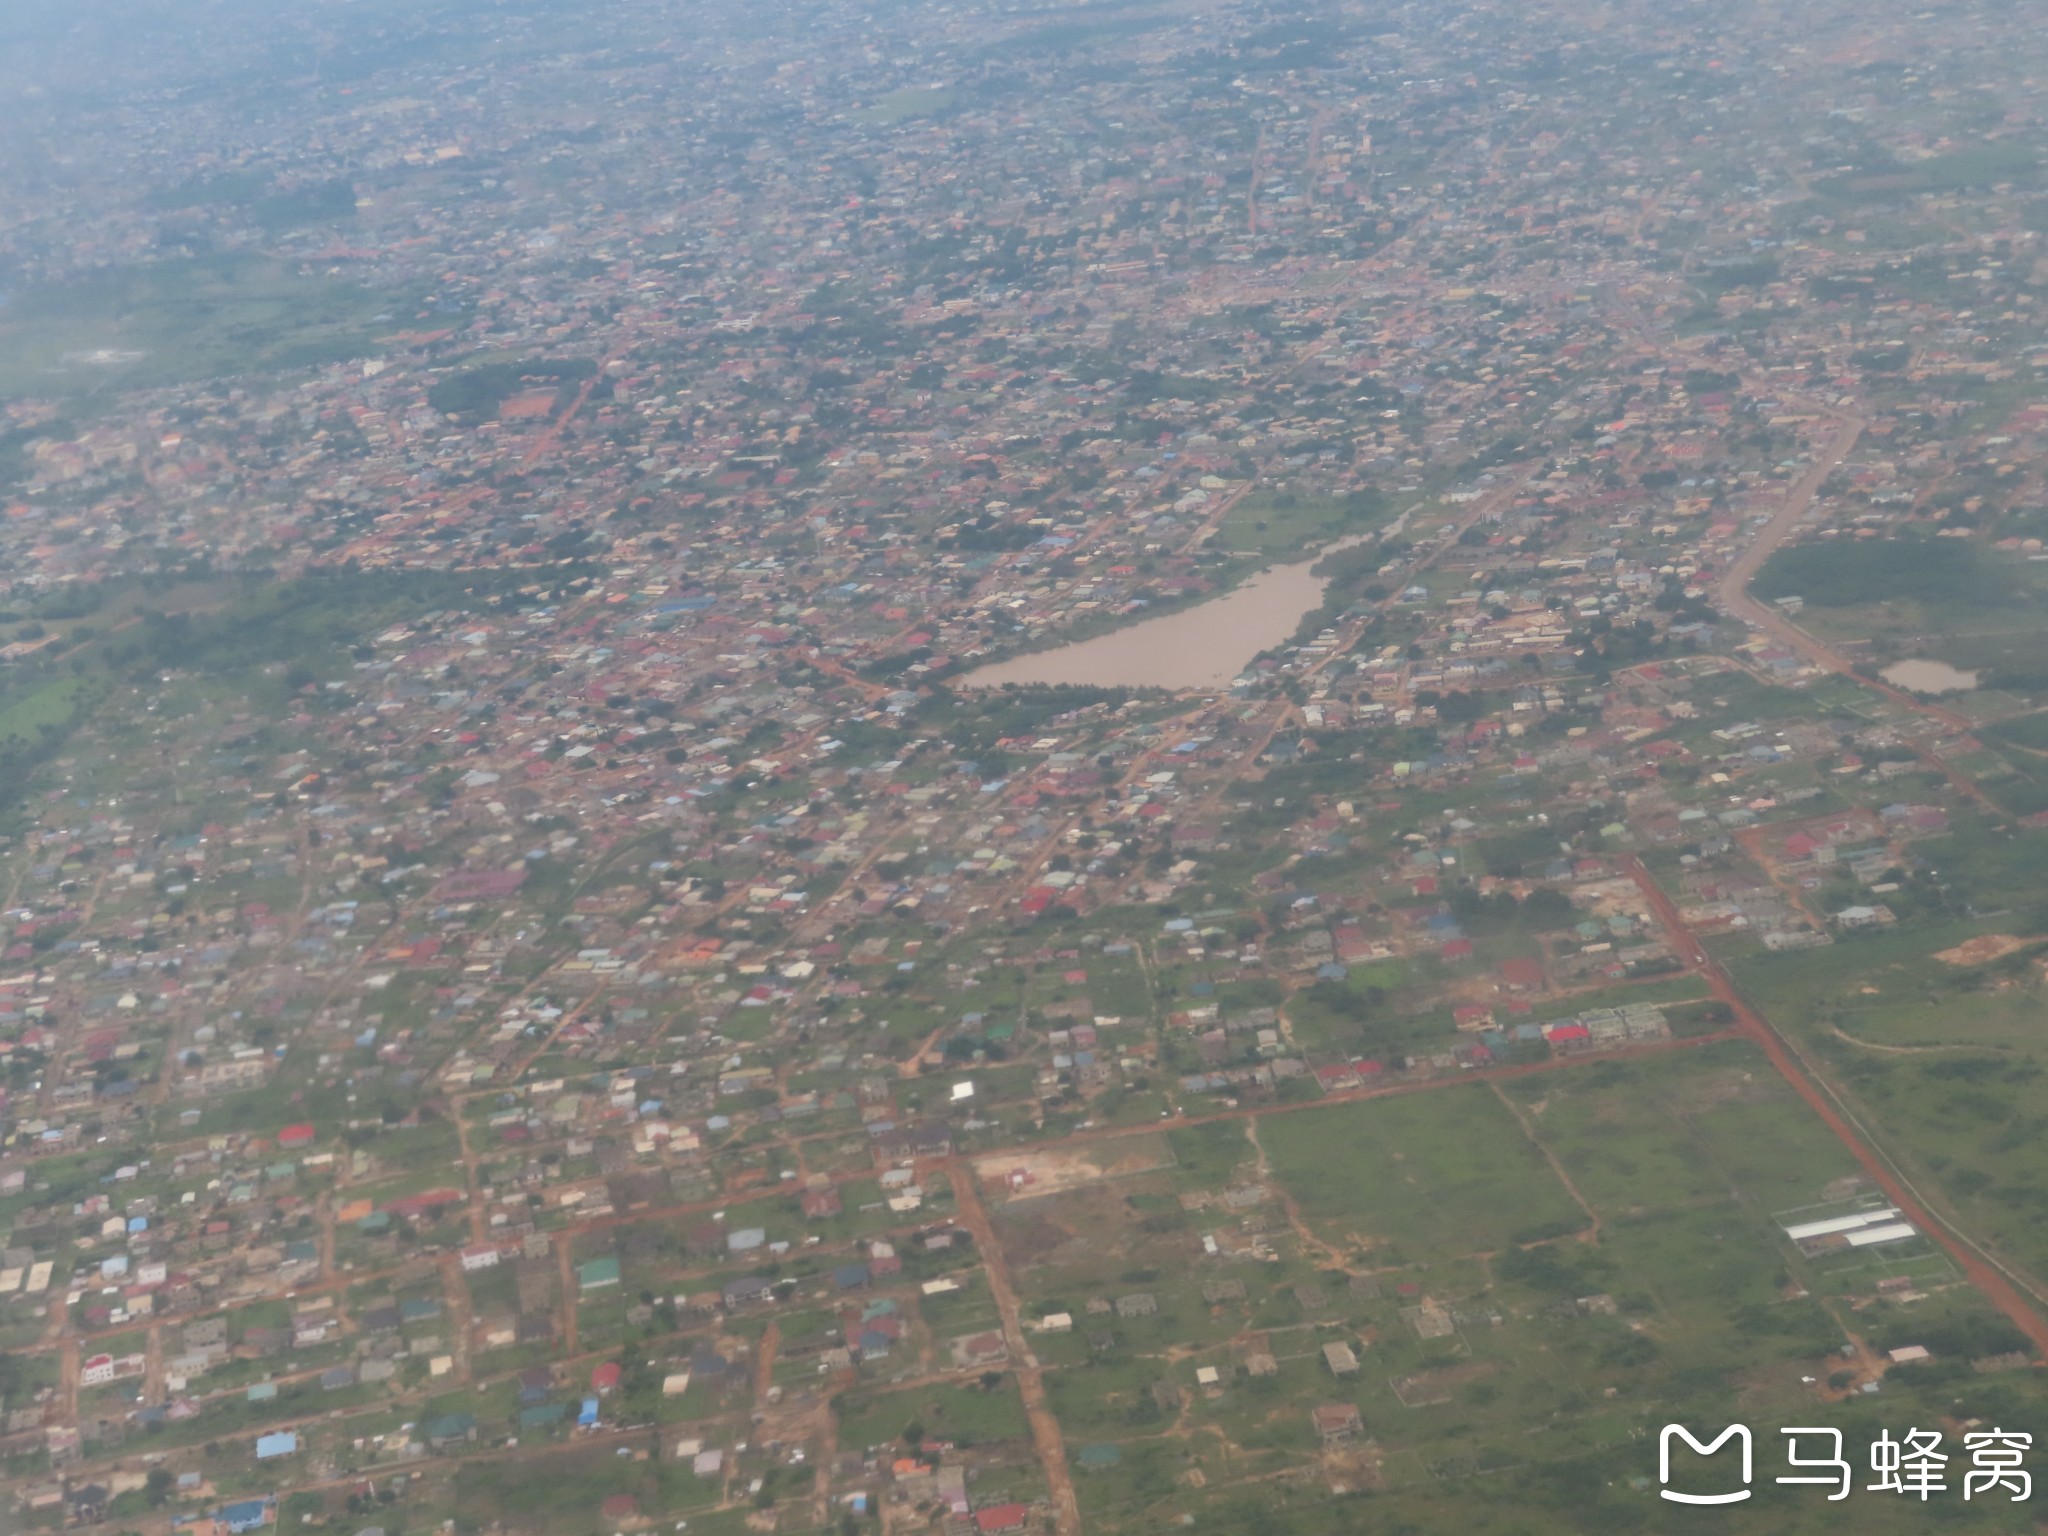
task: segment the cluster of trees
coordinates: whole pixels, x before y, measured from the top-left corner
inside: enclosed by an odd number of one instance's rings
[[[1552,931],[1570,926],[1578,919],[1569,897],[1554,889],[1540,886],[1519,899],[1505,890],[1483,895],[1473,886],[1456,886],[1445,896],[1445,904],[1468,934],[1474,937],[1490,937],[1510,933]]]

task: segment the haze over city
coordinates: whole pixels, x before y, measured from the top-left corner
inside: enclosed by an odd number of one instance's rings
[[[1122,1536],[1844,1531],[2031,1530],[2033,1436],[2048,1398],[2048,484],[2048,34],[2023,3],[1358,0],[654,4],[644,0],[18,0],[0,16],[0,1530],[363,1536]]]

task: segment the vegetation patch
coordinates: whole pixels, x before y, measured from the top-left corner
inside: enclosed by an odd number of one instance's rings
[[[1266,1117],[1258,1132],[1276,1174],[1293,1194],[1303,1215],[1319,1232],[1368,1244],[1389,1243],[1415,1258],[1496,1249],[1527,1227],[1561,1221],[1576,1227],[1576,1207],[1505,1108],[1485,1089],[1474,1087],[1409,1099],[1393,1099]]]
[[[857,114],[861,121],[878,126],[887,126],[915,118],[937,115],[951,109],[957,100],[957,92],[950,88],[938,87],[910,87],[891,92]]]
[[[428,403],[441,414],[471,422],[485,420],[522,389],[555,387],[558,391],[571,390],[597,373],[597,363],[587,358],[530,358],[520,362],[492,361],[470,366],[436,381],[428,390]]]
[[[1765,565],[1752,586],[1756,595],[1768,600],[1797,595],[1810,605],[1839,608],[1904,599],[1933,603],[1985,602],[2003,594],[2009,584],[1967,541],[1906,537],[1891,539],[1815,542],[1779,550]]]
[[[376,352],[379,335],[410,307],[410,296],[252,256],[213,256],[111,269],[69,283],[19,291],[0,311],[0,398],[95,393],[111,387],[157,387],[208,378],[320,366]]]
[[[834,1402],[840,1421],[840,1442],[852,1449],[899,1443],[912,1450],[926,1441],[950,1441],[959,1447],[1028,1438],[1029,1426],[1012,1376],[993,1370],[982,1379],[966,1385],[951,1385],[866,1395],[850,1393]]]

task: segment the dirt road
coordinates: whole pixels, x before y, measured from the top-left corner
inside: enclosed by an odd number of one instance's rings
[[[1820,644],[1789,623],[1780,610],[1749,597],[1747,588],[1765,562],[1786,539],[1812,503],[1828,476],[1843,462],[1868,425],[1862,418],[1848,418],[1788,493],[1780,507],[1722,576],[1716,593],[1724,609],[1804,650]]]
[[[576,1275],[571,1262],[571,1243],[565,1234],[558,1237],[555,1244],[559,1283],[562,1290],[563,1354],[574,1355],[578,1347],[578,1310],[579,1288]]]
[[[1028,1346],[1022,1327],[1019,1305],[1007,1273],[1007,1264],[980,1194],[978,1178],[971,1163],[961,1158],[951,1165],[950,1176],[960,1222],[972,1234],[1003,1322],[1003,1331],[1054,1506],[1058,1536],[1078,1536],[1081,1529],[1077,1501],[1066,1456],[1061,1428],[1047,1401],[1042,1372]]]
[[[1737,1032],[1760,1048],[1776,1070],[1839,1139],[1894,1206],[1938,1243],[1970,1280],[2032,1342],[2038,1360],[2048,1360],[2048,1320],[1990,1257],[1931,1213],[1915,1192],[1838,1108],[1776,1028],[1748,1005],[1723,969],[1708,954],[1673,902],[1637,858],[1623,862],[1683,961],[1708,983],[1715,997],[1729,1007],[1737,1020]]]

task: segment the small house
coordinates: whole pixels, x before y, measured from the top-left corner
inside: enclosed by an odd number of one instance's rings
[[[1358,1437],[1362,1432],[1362,1419],[1356,1405],[1345,1403],[1320,1405],[1311,1409],[1312,1424],[1320,1440],[1326,1443]]]

